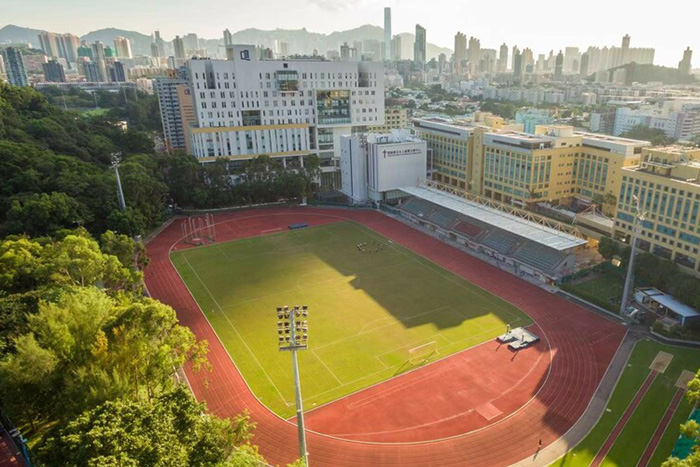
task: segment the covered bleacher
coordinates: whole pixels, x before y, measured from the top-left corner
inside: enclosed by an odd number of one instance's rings
[[[555,280],[574,271],[575,259],[574,250],[586,243],[584,239],[480,204],[433,188],[420,186],[401,189],[409,196],[397,207],[403,217],[448,237],[458,243],[512,265],[522,274],[529,274],[546,281]]]

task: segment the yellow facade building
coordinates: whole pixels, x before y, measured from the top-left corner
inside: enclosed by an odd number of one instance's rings
[[[700,274],[700,149],[692,149],[676,146],[657,148],[649,148],[644,150],[639,164],[622,169],[621,185],[617,207],[614,231],[615,238],[630,243],[638,205],[643,217],[640,223],[638,246],[641,250],[648,251],[673,261],[690,273]]]

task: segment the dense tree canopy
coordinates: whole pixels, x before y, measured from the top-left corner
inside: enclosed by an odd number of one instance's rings
[[[638,125],[626,132],[621,134],[622,137],[651,142],[654,146],[667,145],[675,142],[675,139],[667,136],[664,131],[660,129],[647,127],[643,125]]]

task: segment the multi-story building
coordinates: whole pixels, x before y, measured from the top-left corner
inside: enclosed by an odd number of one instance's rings
[[[110,72],[110,82],[127,82],[127,75],[126,70],[123,63],[116,60],[109,68]]]
[[[384,48],[384,56],[385,60],[392,60],[392,54],[391,45],[392,39],[391,16],[391,7],[385,7],[384,10]]]
[[[590,128],[592,132],[596,133],[609,134],[613,134],[614,130],[616,112],[613,110],[605,110],[607,111],[595,112],[591,113]]]
[[[463,125],[438,119],[417,119],[413,121],[415,134],[427,143],[428,174],[436,181],[468,191],[472,191],[469,174],[475,172],[472,167],[474,160],[469,155],[475,153],[470,148],[475,127],[471,125]]]
[[[415,31],[414,54],[414,62],[421,64],[425,64],[427,59],[426,48],[427,44],[426,37],[426,29],[420,25],[416,23]]]
[[[15,86],[28,86],[28,79],[25,71],[22,54],[20,49],[13,47],[6,47],[2,52],[6,76],[9,83]]]
[[[58,36],[57,34],[45,31],[43,31],[38,34],[39,43],[42,51],[48,56],[52,58],[59,58]]]
[[[700,135],[700,102],[687,102],[675,106],[669,105],[664,108],[655,107],[649,107],[634,109],[627,107],[619,107],[616,111],[613,134],[619,135],[632,130],[636,125],[661,130],[670,138],[686,141]]]
[[[464,65],[467,59],[467,40],[466,35],[458,31],[454,39],[454,58],[455,70],[458,72],[462,71]]]
[[[516,111],[515,122],[518,124],[523,124],[523,131],[534,135],[536,126],[541,125],[551,125],[554,121],[550,111],[546,109],[541,109],[529,108],[527,109],[520,109]]]
[[[192,100],[191,93],[187,94],[177,89],[184,88],[191,89],[191,84],[188,75],[187,69],[184,67],[172,72],[170,76],[164,77],[158,77],[154,79],[154,89],[158,98],[161,117],[166,148],[168,152],[191,149],[191,145],[187,140],[187,130],[192,122],[183,121],[183,107],[187,106],[192,107]],[[189,96],[189,102],[185,101],[181,101],[180,96]]]
[[[87,82],[93,83],[100,82],[99,70],[96,63],[86,60],[82,62],[82,70]]]
[[[380,134],[389,133],[393,130],[405,129],[409,128],[409,111],[407,108],[399,106],[385,107],[384,124],[382,125],[369,125],[367,131],[370,133],[378,133]]]
[[[364,127],[384,124],[384,76],[383,63],[347,61],[332,62],[320,60],[258,60],[252,46],[234,45],[234,60],[191,60],[189,64],[192,89],[197,118],[196,127],[192,128],[193,154],[202,162],[212,161],[219,157],[227,158],[235,164],[262,154],[281,159],[283,163],[303,164],[303,157],[309,154],[319,154],[324,169],[334,172],[338,157],[340,136],[351,134]]]
[[[123,37],[119,36],[114,39],[115,53],[118,58],[132,58],[132,53],[130,39]]]
[[[683,53],[683,57],[679,64],[678,68],[681,73],[687,75],[691,73],[692,65],[691,63],[692,59],[692,51],[689,46]]]
[[[98,82],[108,82],[108,74],[107,70],[106,61],[105,48],[102,42],[96,41],[92,46],[93,61],[95,62],[98,75]]]
[[[64,69],[62,65],[56,60],[52,59],[42,65],[43,70],[44,74],[45,80],[49,82],[66,82],[66,77]]]
[[[408,130],[394,131],[389,134],[360,134],[341,137],[341,153],[340,162],[342,185],[341,191],[357,204],[363,204],[369,201],[381,202],[405,196],[399,189],[408,186],[417,186],[419,179],[425,178],[426,168],[426,143],[420,139],[412,136]]]
[[[502,202],[520,204],[539,202],[568,203],[573,198],[588,200],[606,200],[606,211],[615,210],[611,199],[618,194],[621,168],[639,163],[642,148],[651,143],[590,133],[575,132],[570,126],[543,125],[536,127],[534,135],[493,125],[489,126],[470,123],[447,122],[435,119],[418,119],[414,121],[415,134],[428,143],[428,170],[434,180],[450,185],[477,195],[485,196]]]
[[[638,246],[641,250],[648,251],[670,260],[696,275],[700,275],[700,150],[673,146],[669,147],[644,149],[639,165],[623,168],[617,206],[614,233],[616,238],[629,243],[633,233],[637,204],[645,216],[640,222]]]
[[[180,36],[176,36],[173,40],[173,45],[175,56],[176,59],[183,60],[185,59],[186,55],[184,43],[182,39]]]

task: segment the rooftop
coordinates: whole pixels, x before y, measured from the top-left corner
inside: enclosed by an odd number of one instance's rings
[[[577,247],[586,244],[586,240],[552,228],[532,222],[511,214],[447,193],[428,187],[421,186],[400,188],[406,193],[421,198],[448,209],[479,220],[550,248],[561,251]]]

